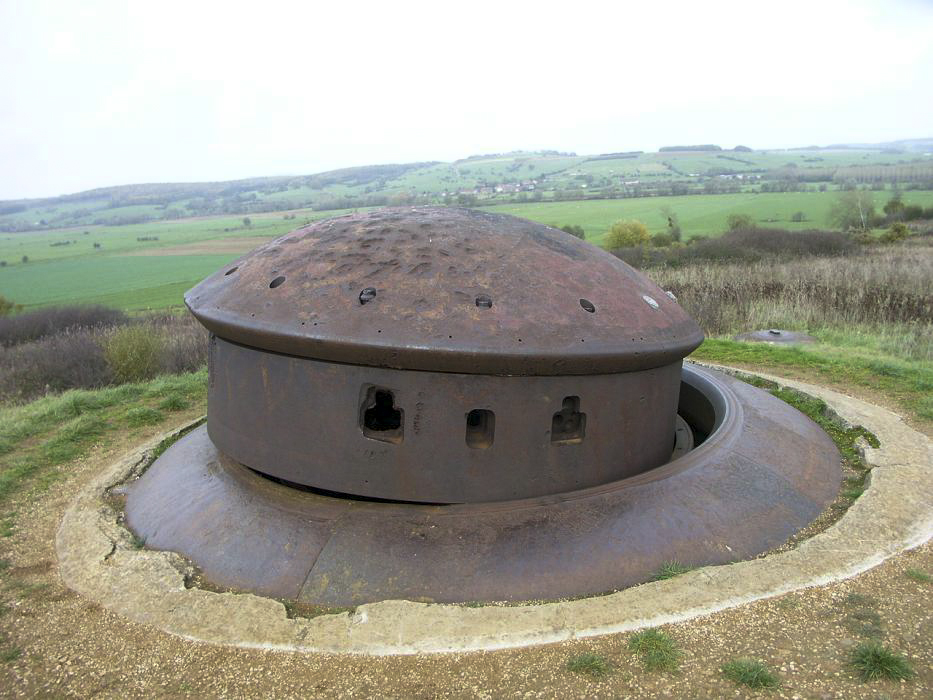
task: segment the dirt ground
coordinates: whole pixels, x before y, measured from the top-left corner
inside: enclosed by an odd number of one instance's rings
[[[53,538],[65,508],[78,488],[103,466],[165,426],[126,435],[94,450],[89,457],[67,466],[68,477],[43,494],[23,497],[18,505],[14,535],[0,539],[0,557],[11,562],[0,583],[0,696],[206,697],[394,697],[403,698],[500,697],[714,698],[729,697],[808,698],[933,698],[933,584],[908,577],[908,568],[933,574],[933,544],[896,557],[855,579],[748,605],[684,623],[663,627],[681,646],[685,655],[679,673],[648,673],[627,650],[628,633],[531,648],[491,652],[397,657],[357,657],[234,649],[187,641],[117,617],[64,588],[57,574]],[[860,682],[846,663],[852,648],[873,633],[887,645],[906,655],[918,675],[910,682]],[[782,685],[778,690],[757,692],[737,687],[723,677],[718,667],[737,656],[760,659],[781,677]],[[603,654],[614,668],[601,680],[567,671],[566,661],[583,651]],[[867,630],[865,619],[880,617],[880,629]]]

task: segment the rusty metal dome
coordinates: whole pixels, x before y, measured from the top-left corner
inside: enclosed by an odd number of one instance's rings
[[[190,309],[211,332],[207,423],[168,449],[127,492],[127,523],[146,543],[190,557],[212,583],[315,604],[348,605],[395,597],[441,601],[538,599],[597,593],[646,580],[662,563],[673,559],[697,566],[751,556],[778,545],[819,513],[834,496],[841,477],[836,447],[816,425],[776,398],[737,380],[684,366],[683,358],[702,341],[702,332],[669,295],[622,261],[567,234],[528,220],[458,209],[412,208],[382,210],[318,222],[266,244],[208,278],[185,296]]]
[[[513,217],[453,208],[402,208],[355,214],[314,223],[266,243],[203,281],[185,296],[192,313],[212,332],[236,343],[301,357],[379,367],[496,375],[570,375],[626,372],[662,366],[681,359],[702,342],[702,331],[668,295],[641,273],[606,252],[552,227]]]

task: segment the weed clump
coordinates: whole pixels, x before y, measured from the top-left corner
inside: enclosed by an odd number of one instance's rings
[[[693,570],[695,568],[680,563],[674,559],[663,564],[654,575],[652,579],[656,581],[670,579]]]
[[[601,655],[590,652],[586,652],[575,656],[568,660],[566,664],[566,669],[571,672],[583,674],[591,676],[595,678],[604,678],[610,671],[610,666],[607,660]]]
[[[933,576],[915,568],[910,568],[905,572],[908,577],[918,582],[925,583],[933,583]]]
[[[126,414],[127,423],[132,427],[138,427],[160,423],[164,418],[164,414],[160,410],[145,406],[140,406],[129,409]]]
[[[765,689],[776,688],[780,683],[779,678],[762,663],[753,659],[742,658],[729,661],[721,667],[722,673],[730,680],[738,685],[744,685],[750,688],[759,689]]]
[[[907,680],[913,677],[914,673],[908,662],[902,655],[890,650],[875,640],[859,644],[852,652],[850,663],[862,681],[867,682],[879,679],[896,680]]]
[[[647,629],[633,635],[629,640],[628,649],[637,655],[646,669],[650,671],[657,671],[674,672],[678,670],[682,656],[682,652],[673,638],[665,633],[655,629]]]

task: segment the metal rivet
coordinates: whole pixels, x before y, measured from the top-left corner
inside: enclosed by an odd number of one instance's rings
[[[377,293],[375,288],[367,287],[362,290],[359,295],[359,300],[361,305],[367,303],[375,298]]]
[[[594,313],[596,309],[593,303],[586,299],[580,298],[579,302],[582,308],[586,311],[590,313]]]
[[[492,299],[488,295],[482,294],[475,297],[475,304],[478,308],[482,308],[486,309],[491,308],[492,304]]]
[[[648,295],[642,295],[642,299],[651,307],[655,309],[659,309],[659,304],[655,299]]]

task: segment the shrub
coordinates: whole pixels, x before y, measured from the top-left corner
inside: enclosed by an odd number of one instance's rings
[[[580,239],[585,239],[585,234],[582,226],[578,225],[567,224],[559,228],[563,231]]]
[[[148,324],[138,324],[116,329],[105,340],[104,346],[106,359],[115,378],[120,383],[141,381],[156,376],[162,369],[162,355],[165,344],[164,339]]]
[[[730,214],[727,219],[727,226],[730,231],[753,229],[757,226],[754,221],[751,216],[744,214]]]
[[[642,245],[646,243],[650,240],[650,235],[646,226],[642,222],[635,220],[619,220],[612,224],[606,237],[606,245],[610,250],[627,247]]]
[[[17,312],[23,307],[21,305],[17,304],[1,295],[0,296],[0,317],[4,317]]]
[[[0,349],[0,398],[17,401],[30,400],[50,392],[58,392],[76,388],[100,388],[112,382],[113,375],[94,332],[85,329],[67,331],[32,342],[22,343],[13,347]]]
[[[660,233],[652,235],[651,242],[654,247],[669,247],[674,241],[673,236],[669,233]]]
[[[892,243],[901,241],[907,238],[909,231],[906,225],[901,222],[895,222],[890,227],[880,238],[881,241],[887,243]]]
[[[128,319],[122,311],[102,306],[67,306],[63,307],[51,307],[0,318],[0,345],[7,347],[21,343],[37,340],[60,332],[77,329],[105,328],[126,323]]]

